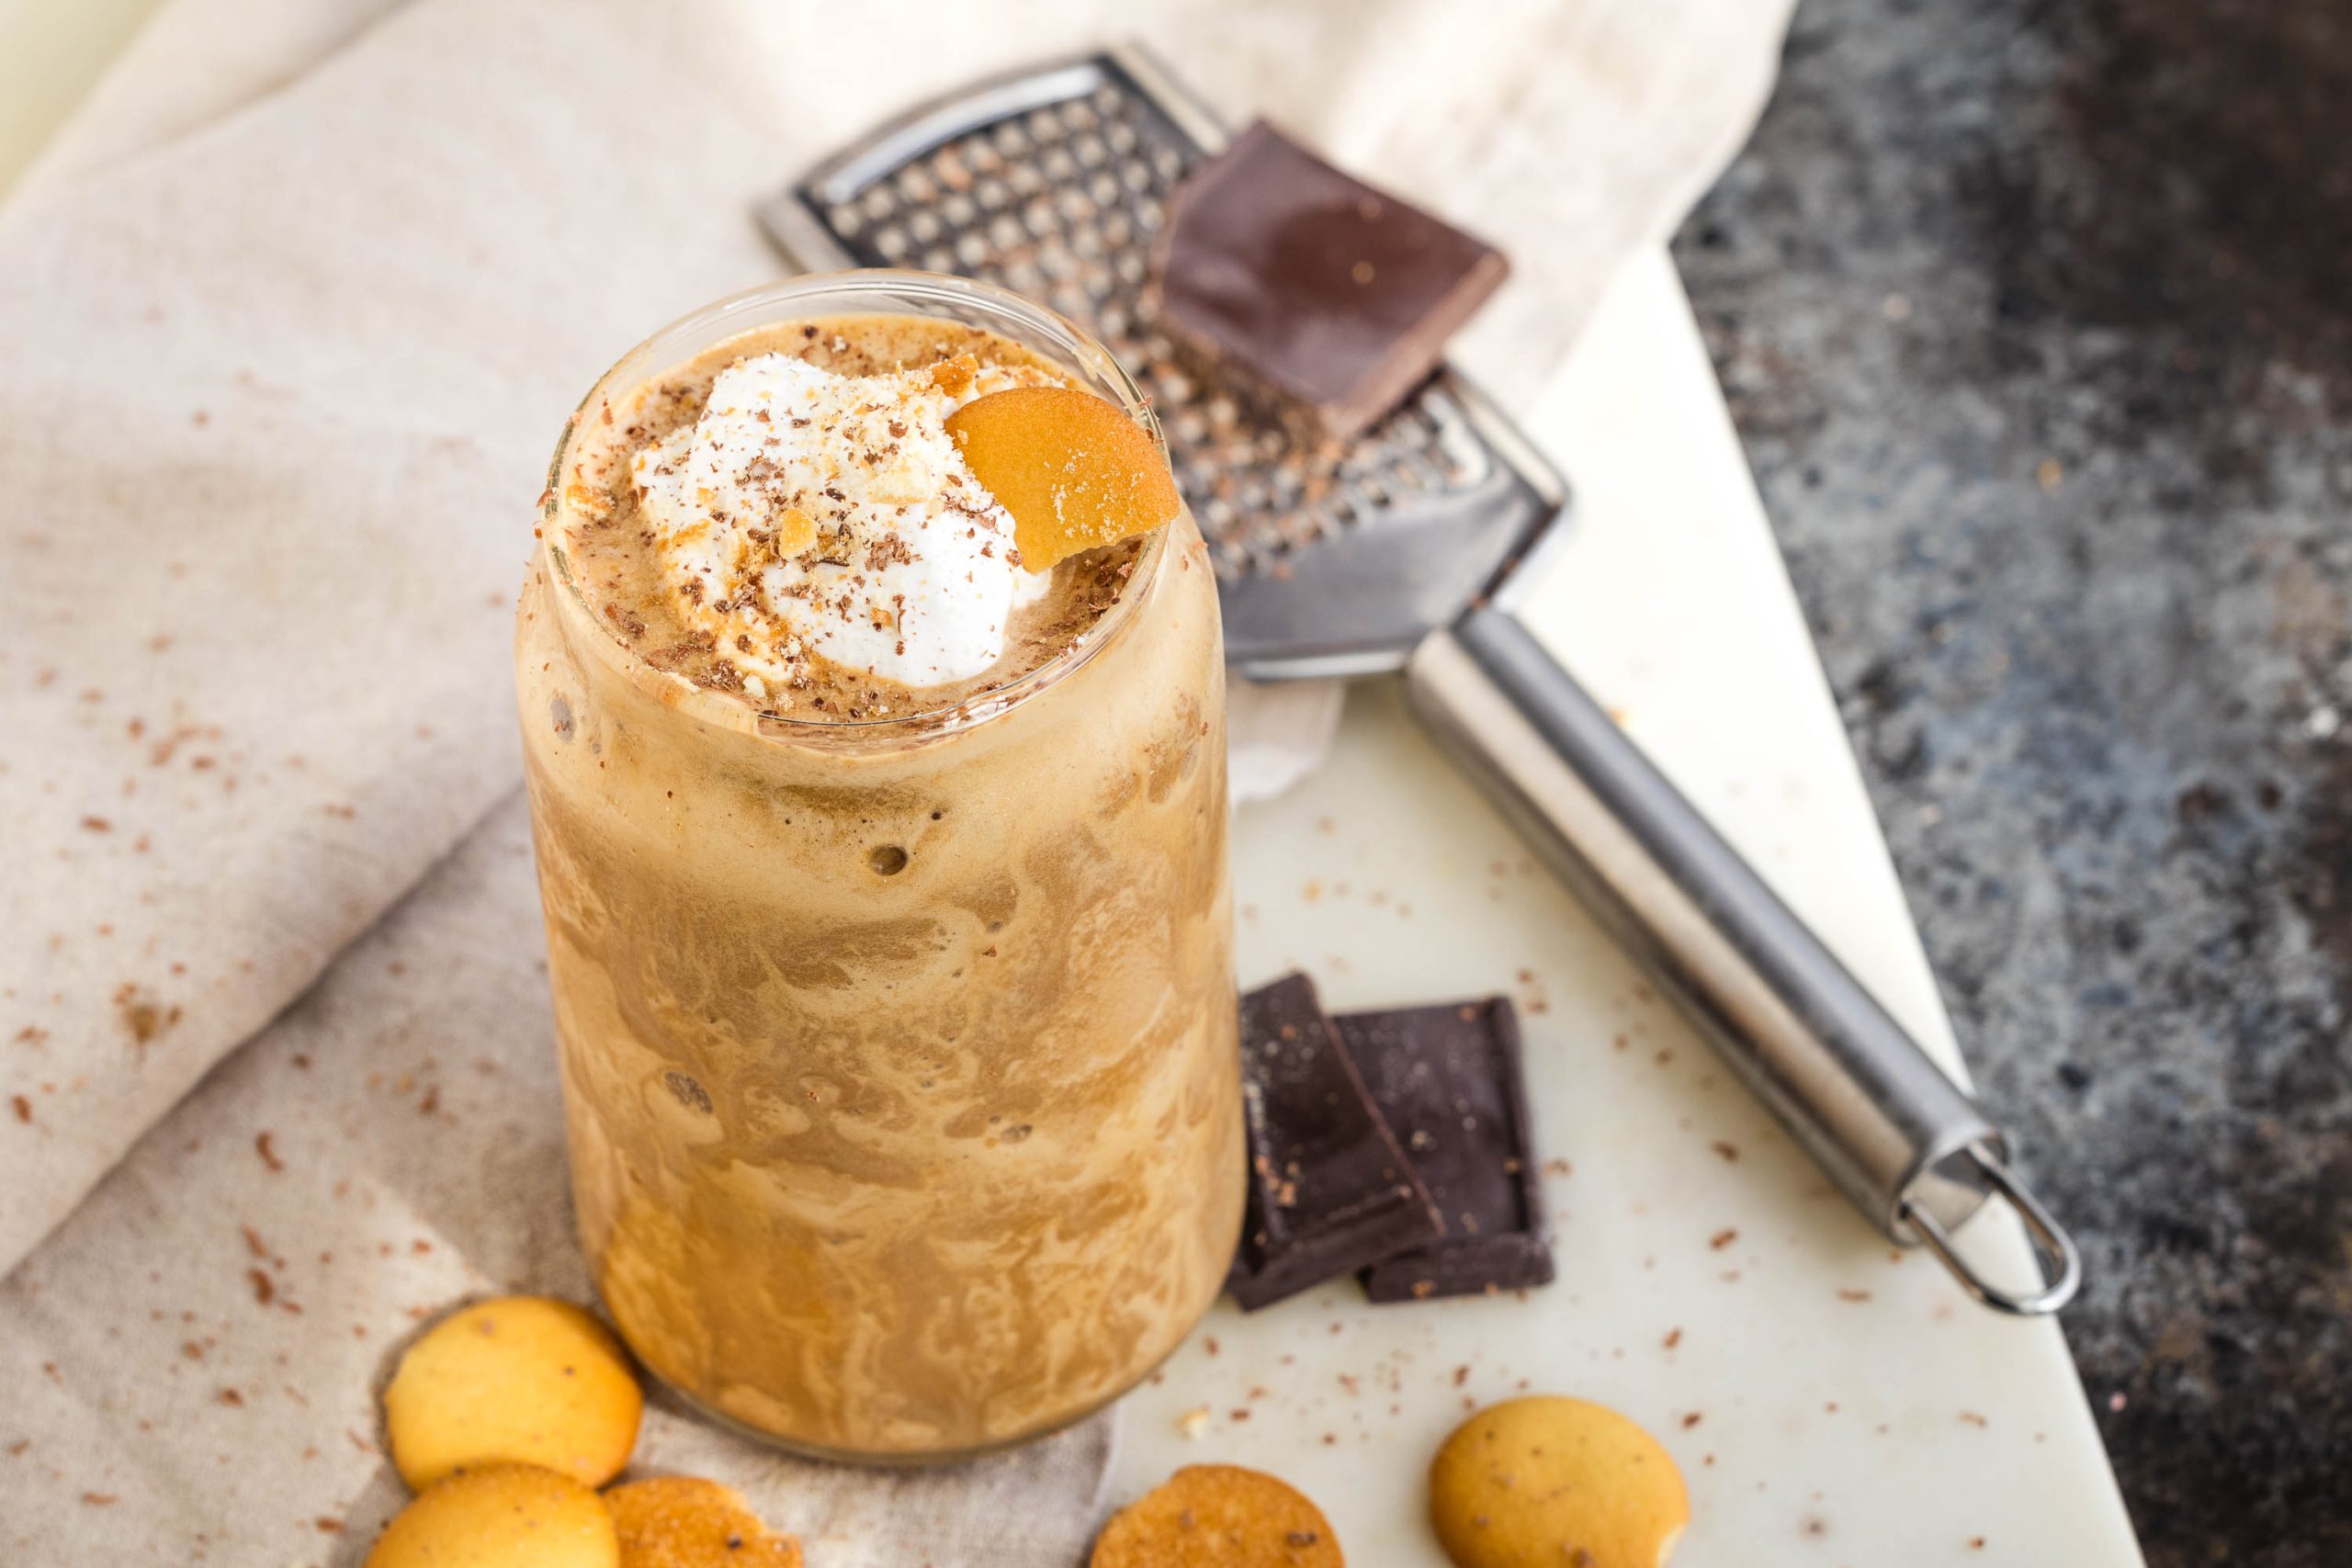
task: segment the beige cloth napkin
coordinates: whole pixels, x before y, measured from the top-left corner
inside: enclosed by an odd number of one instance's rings
[[[1510,400],[1540,384],[1619,257],[1668,228],[1743,135],[1769,82],[1785,4],[1705,0],[1453,6],[1425,0],[1294,7],[1197,0],[1145,9],[1089,0],[877,8],[719,0],[659,5],[615,0],[175,0],[0,218],[0,467],[9,489],[0,556],[0,805],[14,875],[0,931],[0,1270],[15,1266],[101,1181],[98,1191],[0,1291],[0,1562],[355,1562],[398,1493],[377,1452],[372,1387],[415,1318],[483,1289],[584,1290],[564,1202],[536,914],[517,810],[506,639],[541,468],[564,412],[611,357],[663,319],[777,268],[745,214],[750,200],[909,99],[1023,61],[1138,32],[1233,118],[1263,109],[1362,171],[1442,207],[1509,249],[1517,276],[1465,340],[1463,359]],[[643,1458],[752,1483],[775,1517],[825,1541],[820,1563],[923,1561],[1068,1562],[1091,1526],[1106,1423],[990,1467],[907,1482],[786,1464],[657,1413]]]

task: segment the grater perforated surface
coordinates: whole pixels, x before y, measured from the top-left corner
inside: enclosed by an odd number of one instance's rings
[[[1179,352],[1155,322],[1148,263],[1172,191],[1206,152],[1155,102],[1106,62],[1038,79],[1075,90],[987,118],[967,118],[960,128],[865,175],[814,176],[794,193],[854,265],[915,267],[989,281],[1046,303],[1088,330],[1127,366],[1155,401],[1177,478],[1226,578],[1288,575],[1293,552],[1346,528],[1401,520],[1404,513],[1446,513],[1449,498],[1466,498],[1487,479],[1495,459],[1442,385],[1434,381],[1354,442],[1341,447],[1295,433],[1224,381],[1215,367]]]

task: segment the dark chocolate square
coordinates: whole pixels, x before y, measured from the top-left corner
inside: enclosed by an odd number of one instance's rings
[[[1390,1255],[1363,1270],[1364,1289],[1378,1303],[1511,1291],[1549,1282],[1554,1274],[1530,1130],[1516,1014],[1507,998],[1340,1016],[1332,1022],[1385,1120],[1435,1201],[1445,1235],[1437,1241]]]
[[[1432,1203],[1343,1049],[1306,976],[1292,974],[1241,998],[1241,1051],[1250,1168],[1248,1214],[1227,1288],[1244,1310],[1255,1310],[1406,1249],[1434,1241],[1442,1234]]]
[[[1504,279],[1509,266],[1500,253],[1437,218],[1337,170],[1261,119],[1177,187],[1157,259],[1160,321],[1172,334],[1209,357],[1238,367],[1283,399],[1315,412],[1323,432],[1335,439],[1350,439],[1393,408],[1437,367],[1447,342]]]

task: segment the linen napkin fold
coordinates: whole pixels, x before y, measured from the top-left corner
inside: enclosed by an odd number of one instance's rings
[[[0,934],[0,1271],[18,1262],[133,1145],[99,1196],[0,1288],[0,1368],[28,1398],[0,1406],[0,1560],[167,1562],[358,1561],[370,1509],[388,1504],[367,1392],[405,1316],[494,1286],[580,1292],[557,1147],[539,940],[526,867],[482,868],[523,850],[510,802],[516,778],[506,650],[534,497],[562,416],[609,360],[662,320],[779,269],[746,215],[751,200],[907,102],[993,70],[1138,33],[1234,120],[1263,110],[1353,167],[1493,237],[1518,268],[1459,356],[1508,400],[1539,383],[1620,257],[1667,231],[1742,138],[1768,85],[1786,6],[1688,0],[1453,7],[1420,0],[1294,8],[1193,0],[1143,10],[1087,0],[868,10],[734,0],[650,6],[621,0],[173,0],[0,216],[0,468],[10,487],[0,562],[0,794],[17,874]],[[972,1562],[1068,1561],[1058,1544],[956,1533],[982,1515],[1080,1519],[1108,1438],[1098,1429],[1013,1461],[1030,1508],[978,1474],[883,1495],[868,1477],[786,1489],[835,1506],[843,1562],[909,1509]],[[413,944],[397,1007],[369,985],[394,940]],[[205,1371],[232,1340],[277,1383]],[[459,1117],[458,1065],[506,1090]],[[326,1275],[264,1299],[259,1284],[316,1259]],[[192,1085],[283,1010],[287,1016],[175,1111]],[[654,1421],[647,1457],[711,1435]],[[399,920],[349,945],[431,873]],[[349,1518],[358,1549],[315,1521]]]

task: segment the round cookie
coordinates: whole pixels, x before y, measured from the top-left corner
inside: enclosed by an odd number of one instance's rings
[[[1534,1396],[1508,1401],[1478,1412],[1455,1430],[1437,1451],[1430,1472],[1430,1517],[1442,1545],[1459,1568],[1660,1568],[1690,1520],[1689,1500],[1679,1472],[1666,1450],[1642,1427],[1602,1405],[1566,1397]]]
[[[1312,1501],[1282,1481],[1260,1472],[1234,1466],[1206,1465],[1182,1468],[1168,1481],[1115,1516],[1097,1538],[1090,1568],[1343,1568],[1344,1559],[1329,1522]]]
[[[605,1496],[619,1534],[621,1568],[802,1568],[802,1555],[797,1540],[771,1531],[735,1490],[710,1480],[669,1475],[612,1488]]]
[[[488,1301],[458,1311],[433,1327],[404,1352],[384,1397],[393,1463],[411,1488],[421,1490],[458,1468],[506,1461],[545,1466],[594,1488],[623,1470],[635,1442],[643,1399],[619,1343],[594,1317],[572,1303],[541,1298],[519,1297]]]
[[[367,1556],[365,1568],[617,1568],[621,1562],[616,1530],[610,1512],[597,1495],[571,1478],[536,1466],[507,1464],[458,1472],[429,1488],[395,1517]]]

